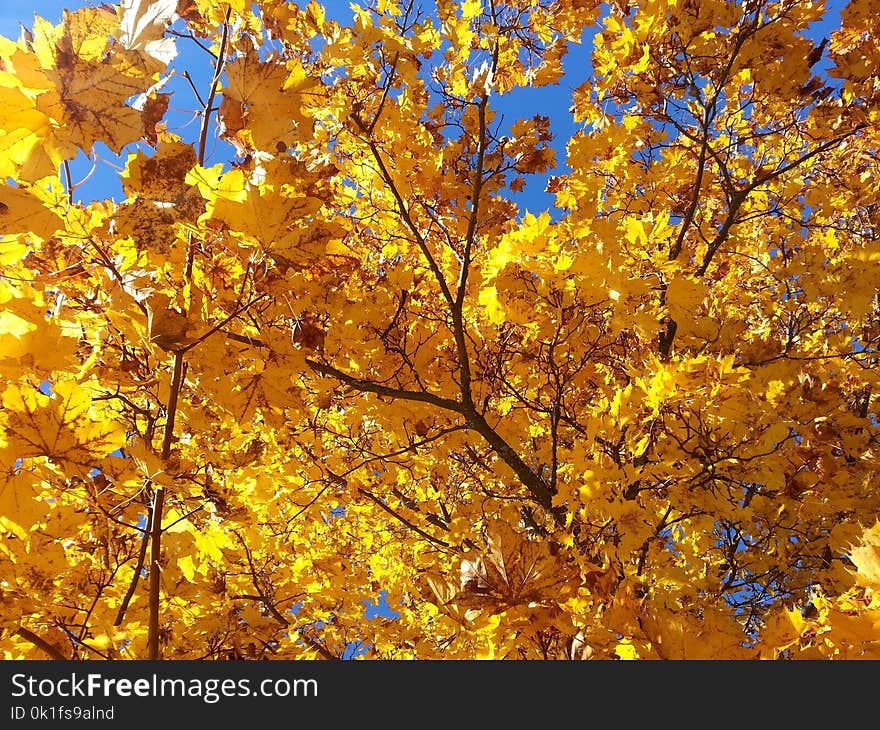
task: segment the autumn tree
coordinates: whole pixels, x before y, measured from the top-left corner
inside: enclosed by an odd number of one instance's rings
[[[267,0],[127,0],[26,22],[19,40],[0,38],[0,376],[0,647],[5,658],[337,658],[357,644],[368,658],[712,658],[877,656],[878,528],[880,509],[876,404],[880,301],[878,143],[880,44],[873,1],[855,0],[842,9],[818,0],[464,0],[381,0],[345,8]],[[555,139],[545,108],[500,113],[519,93],[569,87],[571,139]],[[87,154],[121,186],[124,200],[82,198],[76,172]],[[538,185],[554,196],[548,210],[526,209],[521,190]],[[119,174],[93,156],[98,147],[123,156]],[[381,590],[395,616],[366,619]],[[589,63],[564,63],[578,43],[592,49]],[[179,110],[194,109],[195,126],[177,125]]]

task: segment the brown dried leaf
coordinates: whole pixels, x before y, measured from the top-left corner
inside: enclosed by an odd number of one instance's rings
[[[574,587],[574,571],[566,565],[561,554],[553,554],[548,543],[529,540],[505,523],[496,521],[488,530],[488,549],[486,554],[462,560],[461,569],[461,589],[454,600],[465,605],[495,606],[496,610],[502,610],[508,606],[557,601],[569,593]]]
[[[163,118],[168,108],[171,95],[167,93],[157,93],[147,98],[142,111],[144,128],[144,136],[151,145],[155,146],[158,141],[158,133],[157,126]]]
[[[456,596],[458,592],[455,585],[443,576],[435,573],[426,572],[422,575],[425,586],[424,592],[427,596],[428,600],[438,606],[443,613],[463,625],[480,613],[472,607],[464,606],[456,602]]]

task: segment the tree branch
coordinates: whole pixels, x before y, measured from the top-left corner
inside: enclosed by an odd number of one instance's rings
[[[160,588],[161,520],[164,498],[164,487],[156,490],[154,497],[150,530],[151,536],[149,598],[148,649],[147,658],[151,660],[158,660],[160,656],[159,627],[160,613]]]
[[[395,200],[400,215],[407,227],[413,235],[435,278],[445,299],[452,306],[454,299],[444,276],[432,254],[423,236],[413,221],[405,202],[384,162],[376,144],[371,135],[368,127],[357,114],[352,114],[351,118],[365,136],[364,140],[368,146],[374,159],[379,167],[383,180],[389,188]]]
[[[134,594],[146,557],[147,548],[150,537],[150,532],[149,527],[152,523],[153,509],[153,505],[150,503],[146,522],[147,528],[143,531],[140,548],[134,572],[129,587],[117,613],[113,626],[121,626],[125,613]]]
[[[396,399],[414,401],[427,403],[455,413],[462,414],[462,406],[456,401],[422,391],[412,391],[394,388],[367,380],[351,376],[331,366],[307,359],[306,362],[312,370],[322,375],[334,378],[347,385],[360,391],[373,393]]]
[[[150,527],[150,573],[149,596],[148,659],[155,660],[160,658],[159,627],[160,615],[160,572],[162,521],[164,498],[164,488],[160,487],[154,495]],[[164,462],[169,458],[174,437],[176,414],[183,378],[185,351],[212,334],[230,319],[233,315],[186,348],[175,352],[169,398],[166,408],[166,418],[161,449],[161,457]],[[224,67],[226,49],[229,37],[229,21],[231,9],[227,8],[222,30],[221,41],[209,92],[203,112],[203,117],[199,135],[197,157],[200,165],[204,164],[207,134],[214,101]],[[195,247],[190,233],[184,277],[188,280],[192,277]]]
[[[499,456],[514,472],[523,484],[531,493],[540,505],[549,511],[553,511],[556,519],[560,519],[561,515],[552,508],[552,493],[548,485],[531,469],[508,443],[491,427],[482,414],[473,409],[464,413],[471,428],[481,435]]]
[[[770,174],[757,177],[744,188],[734,193],[731,199],[727,215],[715,238],[708,247],[702,263],[694,275],[699,277],[705,274],[714,256],[727,240],[732,228],[736,223],[736,217],[742,205],[752,191],[789,171],[798,167],[808,160],[828,150],[839,145],[849,137],[863,129],[865,125],[859,125],[844,135],[828,141],[805,153],[795,160],[775,170]]]
[[[548,510],[552,510],[552,493],[549,487],[523,460],[509,444],[491,427],[482,414],[478,412],[473,404],[464,404],[426,392],[404,390],[393,388],[351,376],[331,366],[322,364],[312,360],[305,361],[315,371],[322,375],[335,378],[355,389],[393,398],[427,403],[461,415],[466,419],[468,427],[480,434],[499,456],[515,473],[541,506]],[[562,517],[559,513],[554,512],[557,521]]]
[[[478,145],[476,167],[473,174],[471,208],[465,238],[465,242],[455,300],[452,306],[453,330],[459,362],[460,386],[463,403],[469,406],[473,404],[471,388],[471,373],[463,321],[463,305],[466,293],[468,279],[479,214],[480,197],[482,190],[486,150],[486,116],[489,94],[488,90],[482,94],[478,107]],[[496,42],[493,53],[493,60],[487,85],[496,72],[498,59],[498,46]]]
[[[405,518],[396,511],[370,492],[362,488],[358,488],[358,492],[372,501],[389,514],[410,529],[422,536],[430,542],[439,546],[445,549],[455,549],[442,539],[434,537]]]
[[[728,80],[738,54],[748,37],[756,28],[755,20],[740,32],[734,42],[733,50],[726,66],[722,73],[711,101],[707,104],[702,124],[702,137],[700,151],[698,156],[697,173],[692,197],[684,218],[675,243],[670,249],[668,256],[669,260],[673,260],[677,258],[681,251],[686,234],[693,220],[698,206],[705,166],[709,149],[709,129],[717,113],[717,105],[724,87]]]
[[[225,64],[225,56],[229,33],[229,21],[231,9],[227,8],[226,14],[222,29],[222,34],[213,77],[211,82],[210,89],[206,102],[203,108],[203,117],[198,140],[198,160],[200,165],[204,164],[205,151],[210,117],[217,90]]]
[[[50,659],[54,660],[69,661],[69,658],[53,645],[31,631],[23,627],[19,627],[16,634],[41,650],[48,655]]]

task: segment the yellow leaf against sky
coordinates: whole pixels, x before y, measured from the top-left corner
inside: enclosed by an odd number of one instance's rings
[[[6,149],[22,178],[31,181],[55,171],[61,160],[73,158],[76,147],[87,151],[99,140],[118,153],[123,146],[139,139],[144,133],[143,114],[125,103],[151,86],[163,65],[142,51],[125,49],[110,42],[111,35],[119,28],[114,11],[101,7],[64,12],[62,22],[56,26],[39,17],[35,20],[32,41],[28,49],[21,47],[3,47],[4,69],[18,77],[19,93],[4,91],[10,102],[23,113],[7,120],[0,112],[0,149]]]
[[[138,140],[144,133],[142,114],[125,103],[127,99],[144,91],[149,84],[149,77],[143,73],[138,63],[139,56],[117,54],[114,63],[86,63],[75,57],[63,57],[64,66],[60,64],[48,74],[57,84],[57,94],[39,96],[36,106],[60,124],[58,135],[81,149],[88,150],[98,141],[104,142],[111,150],[118,152],[127,144]]]
[[[165,30],[177,14],[177,0],[123,0],[119,7],[120,21],[120,41],[124,47],[130,50],[142,50],[165,63],[170,62],[176,55],[174,38],[165,36]]]
[[[107,7],[93,7],[76,11],[64,10],[61,24],[56,26],[38,16],[35,20],[33,28],[33,47],[41,66],[45,69],[72,64],[75,58],[87,63],[97,63],[103,60],[108,41],[108,37],[117,27],[117,20],[114,12]]]
[[[482,0],[464,0],[461,5],[462,17],[467,20],[471,19],[479,15],[482,10]]]
[[[252,50],[228,65],[226,69],[228,83],[224,91],[224,105],[220,116],[234,116],[235,123],[227,126],[227,134],[242,136],[239,130],[246,130],[243,141],[249,142],[256,149],[275,154],[278,143],[288,146],[311,135],[311,120],[304,110],[321,83],[307,75],[302,65],[295,61],[286,64],[276,59],[261,60],[257,52]]]

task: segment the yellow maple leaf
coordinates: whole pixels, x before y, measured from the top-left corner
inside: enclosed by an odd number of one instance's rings
[[[178,142],[164,142],[159,144],[154,155],[149,158],[140,151],[130,156],[125,171],[122,176],[123,191],[129,196],[137,195],[151,200],[163,202],[175,202],[186,189],[186,179],[197,162],[196,153],[192,146]]]
[[[21,539],[26,539],[26,533],[45,518],[49,505],[40,499],[41,485],[35,475],[24,470],[19,470],[0,479],[0,531],[11,531]],[[0,457],[0,461],[8,463],[11,457]]]
[[[63,227],[63,223],[60,217],[47,206],[45,202],[27,188],[23,187],[14,188],[3,184],[0,188],[0,225],[4,235],[13,234],[30,233],[45,239],[49,238],[56,230]]]
[[[880,521],[871,528],[864,531],[860,543],[852,547],[849,552],[850,558],[855,566],[855,579],[858,584],[872,587],[880,591]]]
[[[461,5],[462,17],[468,20],[474,18],[482,12],[482,4],[481,0],[464,0]]]
[[[177,13],[177,0],[122,0],[118,9],[121,45],[130,50],[141,50],[164,63],[169,63],[176,55],[176,49],[173,37],[166,37],[165,32]]]
[[[50,397],[31,387],[9,384],[0,397],[5,413],[1,434],[18,458],[46,456],[62,464],[88,469],[111,452],[125,445],[126,435],[124,426],[95,412],[92,406],[92,393],[72,380],[64,380],[52,385],[53,393]]]
[[[72,148],[88,150],[99,140],[118,153],[123,146],[140,138],[144,132],[142,113],[127,105],[126,100],[143,92],[154,83],[153,75],[164,66],[141,50],[129,50],[110,42],[111,35],[119,29],[115,12],[102,8],[83,8],[74,12],[64,11],[62,22],[56,27],[40,17],[35,20],[31,53],[20,52],[10,60],[16,72],[29,69],[28,85],[36,90],[35,109],[53,122],[50,129],[43,123],[41,145],[31,144],[31,155],[39,149],[53,161],[72,157]]]
[[[278,143],[288,146],[299,140],[311,137],[312,121],[305,111],[305,107],[320,85],[319,81],[308,76],[300,62],[293,61],[290,66],[275,58],[261,59],[255,50],[251,50],[228,65],[226,71],[228,82],[225,88],[221,119],[225,126],[227,136],[234,137],[258,150],[275,153]]]

